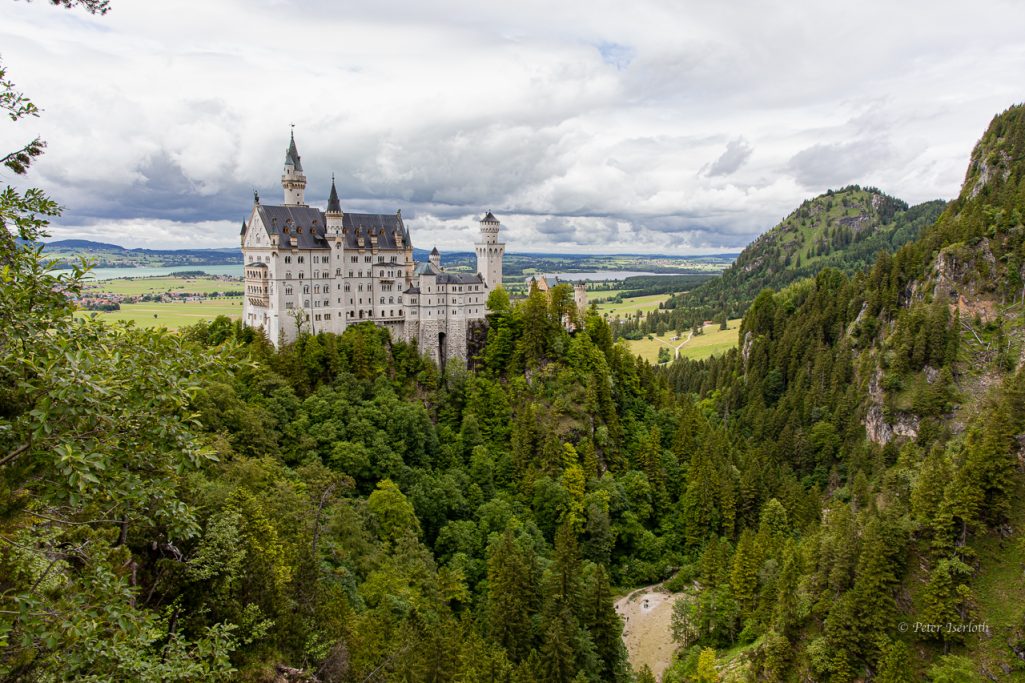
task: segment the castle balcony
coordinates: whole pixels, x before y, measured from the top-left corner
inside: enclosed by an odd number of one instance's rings
[[[266,263],[251,263],[246,265],[244,283],[246,295],[250,304],[254,306],[265,307],[269,307],[270,302],[269,297],[269,269]]]

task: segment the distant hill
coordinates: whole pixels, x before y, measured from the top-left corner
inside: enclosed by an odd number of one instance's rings
[[[161,267],[219,265],[242,264],[241,250],[237,248],[194,249],[162,249],[128,248],[115,244],[82,239],[66,239],[44,243],[44,254],[55,261],[57,267],[66,267],[79,262],[80,258],[85,258],[99,268]]]
[[[119,245],[88,240],[80,239],[64,239],[45,243],[45,249],[50,250],[79,249],[84,249],[98,251],[114,251],[123,252],[127,249]]]
[[[924,228],[934,223],[947,204],[940,199],[911,206],[874,188],[852,185],[805,201],[793,212],[747,247],[721,277],[669,302],[666,307],[706,308],[707,318],[725,311],[731,317],[739,317],[763,288],[779,289],[831,266],[849,274],[871,266],[879,250],[892,252],[917,238]]]

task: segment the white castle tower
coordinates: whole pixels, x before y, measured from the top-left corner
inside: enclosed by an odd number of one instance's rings
[[[478,272],[482,277],[488,290],[492,290],[502,284],[502,265],[505,243],[497,242],[501,224],[489,210],[480,222],[481,241],[475,244]]]
[[[281,180],[284,196],[283,205],[292,205],[305,206],[304,195],[306,180],[301,164],[300,156],[297,151],[293,132],[286,154],[283,174]]]

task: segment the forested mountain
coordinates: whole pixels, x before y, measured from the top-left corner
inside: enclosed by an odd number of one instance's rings
[[[813,276],[825,268],[833,268],[849,275],[872,266],[879,251],[891,252],[918,237],[922,229],[932,224],[944,209],[945,202],[937,200],[911,206],[876,189],[852,185],[805,201],[792,213],[745,248],[731,267],[727,268],[720,277],[670,299],[661,310],[652,313],[645,319],[622,327],[621,332],[629,333],[635,326],[640,333],[649,333],[664,325],[665,329],[688,330],[705,320],[741,317],[762,288],[780,289],[794,282]]]
[[[306,335],[277,352],[254,332],[224,318],[174,334],[74,316],[66,295],[81,289],[81,273],[53,276],[32,247],[60,207],[36,190],[0,194],[0,626],[0,679],[9,680],[485,681],[574,683],[652,679],[628,667],[612,590],[666,580],[687,594],[675,610],[673,630],[682,649],[663,681],[716,680],[716,651],[723,653],[719,674],[739,680],[952,681],[1021,677],[1025,647],[1022,442],[1025,431],[1022,307],[1025,254],[1025,107],[998,115],[973,153],[963,192],[919,238],[850,275],[833,268],[756,297],[743,319],[740,349],[702,362],[679,360],[659,371],[613,342],[611,329],[594,310],[582,318],[566,285],[513,303],[497,289],[470,368],[439,368],[368,322],[338,335]]]
[[[877,680],[998,680],[1020,677],[1025,647],[1025,587],[1023,580],[1022,445],[1025,441],[1025,372],[1023,368],[1023,263],[1025,259],[1025,108],[1017,106],[996,117],[973,153],[961,194],[919,240],[879,256],[872,268],[849,277],[831,269],[777,292],[761,292],[745,315],[740,349],[706,362],[676,362],[667,372],[674,390],[697,397],[713,419],[756,453],[770,482],[778,471],[792,473],[817,502],[818,512],[796,535],[774,545],[719,525],[713,528],[699,564],[705,592],[718,591],[737,606],[721,618],[722,602],[682,614],[692,641],[727,646],[739,641],[752,642],[750,666],[765,677],[844,681],[872,676]],[[738,470],[744,448],[712,466],[739,493],[752,487]],[[731,519],[732,499],[711,505],[711,519]],[[737,629],[725,636],[707,626],[709,617],[728,619]]]

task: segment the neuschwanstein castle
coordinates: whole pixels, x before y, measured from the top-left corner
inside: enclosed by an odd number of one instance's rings
[[[262,329],[275,347],[295,339],[300,329],[314,333],[323,331],[341,333],[349,325],[368,320],[387,329],[394,339],[416,342],[420,350],[442,364],[449,358],[467,358],[468,326],[485,318],[488,293],[502,283],[502,263],[505,244],[498,241],[500,223],[489,211],[480,222],[481,240],[476,244],[477,274],[447,272],[440,266],[440,255],[435,247],[426,263],[414,263],[412,241],[400,211],[393,214],[366,214],[343,212],[333,179],[326,211],[307,206],[304,197],[306,181],[293,135],[286,153],[282,183],[284,198],[282,206],[263,205],[255,195],[252,211],[242,225],[241,240],[245,271],[244,325]]]

